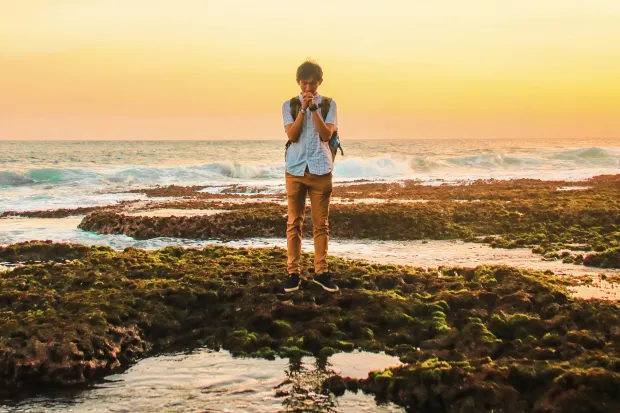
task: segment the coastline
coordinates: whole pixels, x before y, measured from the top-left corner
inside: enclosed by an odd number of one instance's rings
[[[231,248],[219,245],[184,248],[172,246],[148,251],[129,247],[122,249],[37,241],[0,247],[0,262],[20,263],[0,272],[2,348],[2,384],[13,394],[28,385],[81,387],[128,368],[140,358],[159,354],[173,347],[225,349],[236,357],[267,358],[329,357],[334,353],[360,350],[385,353],[399,357],[405,366],[371,373],[365,378],[327,377],[324,386],[335,394],[361,389],[403,406],[420,402],[420,395],[407,392],[413,386],[426,389],[425,404],[441,398],[462,406],[473,401],[441,388],[457,384],[489,397],[497,408],[514,402],[529,412],[542,403],[562,409],[568,396],[578,404],[595,397],[618,407],[618,398],[592,383],[618,384],[620,306],[617,301],[620,214],[620,175],[605,175],[582,181],[478,181],[464,185],[427,186],[413,181],[398,184],[357,182],[336,187],[330,218],[334,243],[358,258],[350,260],[329,256],[343,293],[334,297],[308,286],[292,296],[277,293],[287,255],[282,248]],[[217,241],[237,245],[275,239],[283,233],[286,212],[281,194],[246,194],[247,188],[231,187],[227,193],[211,194],[193,186],[146,189],[147,199],[100,207],[4,213],[0,223],[34,223],[49,220],[73,234],[76,224],[93,238],[111,234],[155,240]],[[472,247],[537,254],[541,263],[593,270],[592,276],[571,277],[552,270],[537,270],[476,262],[471,265],[453,265],[461,254],[472,254]],[[435,265],[397,266],[411,262],[404,253],[394,258],[398,242],[418,242],[418,249],[438,250]],[[304,273],[311,275],[312,253],[303,253]],[[566,381],[580,382],[585,391],[576,395]],[[453,259],[442,262],[441,249],[452,248]],[[523,393],[522,386],[539,385],[540,391]],[[363,260],[373,256],[385,260],[381,265]],[[309,213],[304,238],[312,231]]]

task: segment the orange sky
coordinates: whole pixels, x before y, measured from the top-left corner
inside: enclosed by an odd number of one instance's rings
[[[280,109],[282,101],[296,93],[295,68],[308,56],[322,64],[326,76],[320,92],[338,100],[341,135],[345,138],[471,138],[620,137],[620,1],[538,1],[456,0],[420,1],[386,0],[379,2],[324,0],[299,3],[277,0],[254,1],[168,0],[0,0],[0,139],[284,139]]]

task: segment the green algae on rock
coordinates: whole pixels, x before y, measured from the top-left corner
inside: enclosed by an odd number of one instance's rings
[[[601,175],[580,181],[551,181],[535,179],[522,179],[506,180],[482,179],[451,184],[426,185],[414,180],[407,180],[399,183],[389,182],[361,182],[350,184],[343,182],[334,186],[333,197],[350,200],[367,199],[429,201],[494,201],[511,202],[515,200],[560,200],[573,199],[587,202],[591,198],[607,197],[612,200],[620,197],[620,174],[615,175]],[[257,188],[232,185],[221,193],[198,192],[208,186],[185,186],[171,185],[166,187],[134,189],[127,192],[134,193],[143,193],[150,197],[184,197],[181,201],[170,201],[181,205],[186,202],[206,202],[221,199],[251,200],[269,198],[285,200],[285,193],[271,194],[247,194]],[[238,190],[243,190],[246,194],[241,194]]]
[[[223,193],[199,192],[202,190],[211,186],[190,186],[170,185],[165,187],[143,188],[130,190],[126,193],[142,193],[149,197],[188,197],[204,199],[208,199],[229,198],[233,197],[239,199],[261,198],[265,195],[259,194],[248,194],[238,193],[237,187],[231,187]]]
[[[546,198],[518,199],[508,202],[494,200],[469,203],[454,201],[430,201],[425,203],[407,204],[396,203],[376,204],[332,205],[330,213],[331,236],[343,239],[415,240],[424,239],[460,239],[487,243],[494,247],[509,248],[529,247],[547,259],[561,259],[565,262],[607,267],[620,267],[617,250],[620,246],[620,200],[600,194],[589,198],[576,198],[568,195]],[[79,227],[85,230],[108,234],[123,234],[142,239],[164,236],[203,239],[221,238],[274,237],[285,235],[286,207],[271,203],[263,205],[253,203],[246,208],[238,207],[233,211],[207,216],[175,217],[150,217],[128,216],[106,212],[94,213],[84,218]],[[304,233],[309,237],[312,233],[311,214],[308,209]]]
[[[353,205],[332,204],[330,221],[332,236],[343,239],[417,240],[422,239],[459,239],[486,243],[499,248],[530,248],[545,259],[600,267],[619,268],[620,228],[620,174],[598,176],[582,181],[545,181],[533,179],[501,180],[479,180],[452,185],[444,184],[439,186],[423,185],[416,181],[397,183],[360,182],[353,185],[335,185],[333,196],[354,200],[362,198],[378,198],[389,202],[376,205],[359,204]],[[80,224],[81,229],[108,234],[124,234],[143,239],[164,236],[204,239],[284,236],[286,208],[271,201],[282,199],[283,194],[261,194],[243,195],[235,192],[249,189],[233,185],[224,193],[214,194],[199,192],[207,186],[184,187],[173,185],[168,187],[136,189],[129,191],[144,193],[150,196],[167,196],[184,197],[165,202],[153,200],[141,205],[140,209],[184,209],[227,210],[231,212],[205,217],[147,217],[115,215],[131,211],[137,201],[123,201],[113,206],[24,212],[6,212],[1,216],[64,217],[78,214],[93,213]],[[304,235],[312,235],[311,214],[307,208]],[[426,201],[424,203],[402,204],[392,200]]]
[[[202,239],[225,238],[272,237],[280,235],[285,229],[285,212],[281,207],[265,206],[265,207],[232,211],[214,215],[157,217],[132,216],[110,213],[96,213],[86,216],[79,225],[80,229],[106,234],[123,234],[131,236],[137,239],[146,239],[164,236]]]
[[[392,401],[414,412],[428,412],[457,413],[464,412],[487,413],[498,412],[567,413],[590,412],[594,413],[615,412],[620,408],[620,372],[598,367],[587,367],[587,360],[577,360],[571,363],[554,361],[470,359],[466,361],[446,361],[433,358],[422,362],[370,373],[366,379],[359,380],[346,377],[332,376],[324,381],[323,387],[341,396],[346,390],[359,391],[375,394],[380,401]]]
[[[54,261],[61,262],[83,258],[92,251],[106,250],[112,253],[113,249],[106,247],[96,247],[90,248],[84,245],[67,243],[55,243],[49,240],[44,241],[31,241],[18,243],[3,247],[0,246],[0,262],[11,262],[9,263],[40,261]]]
[[[364,198],[376,198],[392,200],[487,200],[510,201],[517,199],[541,199],[575,197],[586,199],[602,192],[616,197],[620,196],[620,175],[600,175],[580,181],[553,181],[527,178],[507,180],[481,179],[454,184],[426,185],[416,180],[406,180],[402,182],[369,182],[362,180],[350,182],[342,182],[334,186],[332,197],[354,200]],[[256,189],[236,185],[232,185],[221,193],[200,192],[205,186],[187,186],[171,185],[166,187],[134,189],[127,192],[134,193],[142,193],[150,197],[181,197],[199,199],[235,198],[240,199],[260,198],[265,195],[247,193]],[[273,194],[269,197],[285,199],[285,194]],[[561,188],[570,189],[575,187],[579,191],[557,190]]]
[[[617,247],[609,248],[601,252],[597,252],[589,254],[583,259],[583,264],[585,265],[606,268],[620,268],[620,246]]]
[[[612,196],[620,197],[620,175],[600,175],[580,181],[554,181],[524,178],[507,180],[481,179],[453,184],[426,185],[414,180],[406,180],[400,183],[396,182],[370,182],[351,185],[338,185],[334,187],[333,196],[346,199],[375,198],[394,200],[464,200],[471,201],[486,200],[509,201],[517,199],[531,199],[580,198],[585,199],[603,193]]]
[[[580,382],[578,392],[606,401],[609,386],[618,386],[617,376],[620,369],[620,307],[619,303],[571,299],[563,281],[541,272],[498,266],[480,266],[476,268],[443,268],[443,277],[419,268],[379,265],[329,257],[330,267],[338,276],[341,293],[332,295],[304,280],[301,291],[282,295],[279,288],[286,270],[286,251],[278,248],[241,249],[213,246],[198,250],[170,247],[152,252],[134,249],[84,248],[79,259],[60,265],[54,262],[33,263],[0,274],[0,389],[10,393],[31,385],[78,385],[91,382],[144,356],[176,346],[221,348],[241,357],[301,357],[312,354],[324,358],[336,352],[355,349],[382,351],[399,357],[413,373],[397,370],[373,376],[373,391],[404,405],[394,394],[411,397],[407,390],[436,393],[416,396],[433,407],[443,395],[444,374],[451,388],[470,389],[468,405],[488,402],[487,397],[500,397],[494,407],[510,401],[515,389],[525,395],[524,406],[535,406],[550,399],[559,404],[568,399],[555,378],[566,377],[567,387]],[[48,260],[63,261],[73,254],[73,248],[46,244]],[[11,256],[25,256],[38,243],[8,246]],[[311,273],[313,256],[302,254],[303,273]],[[534,377],[520,386],[505,381],[526,374]],[[425,391],[415,383],[436,383]]]

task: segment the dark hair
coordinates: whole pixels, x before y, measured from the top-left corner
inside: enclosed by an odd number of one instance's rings
[[[296,73],[296,81],[311,79],[310,78],[319,82],[323,80],[323,72],[321,67],[315,62],[310,60],[307,60],[299,66]]]

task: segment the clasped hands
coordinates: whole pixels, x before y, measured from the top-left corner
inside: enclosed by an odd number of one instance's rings
[[[314,104],[314,95],[310,92],[304,92],[302,95],[302,106],[303,110],[308,108]]]

